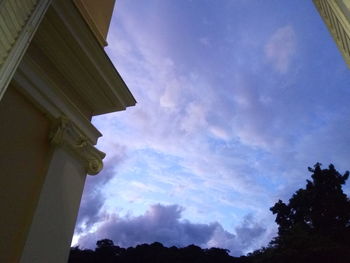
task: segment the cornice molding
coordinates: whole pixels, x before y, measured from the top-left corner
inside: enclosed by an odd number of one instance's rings
[[[73,0],[74,4],[76,5],[84,19],[91,29],[95,36],[98,41],[102,47],[107,46],[107,42],[105,38],[97,26],[89,11],[81,0]]]
[[[102,159],[105,157],[105,154],[94,147],[101,134],[70,100],[56,89],[54,83],[50,81],[49,75],[42,71],[31,61],[29,57],[24,57],[13,79],[12,85],[25,95],[31,102],[45,114],[52,124],[51,130],[49,136],[49,140],[52,146],[56,147],[60,147],[74,156],[78,160],[82,162],[85,169],[88,174],[93,175],[98,174],[103,167]]]
[[[31,44],[36,47],[38,51],[55,65],[56,71],[70,83],[72,89],[90,109],[93,116],[123,110],[127,107],[135,105],[136,101],[106,53],[99,43],[77,8],[72,1],[62,0],[55,0],[47,12]],[[40,59],[35,58],[39,66],[40,64]]]
[[[34,63],[29,56],[25,56],[22,61],[13,79],[13,85],[20,91],[25,94],[27,98],[31,100],[34,105],[47,115],[50,120],[58,119],[61,116],[65,116],[81,129],[93,144],[97,144],[97,139],[103,135],[98,131],[96,127],[91,124],[90,120],[85,117],[74,103],[57,88],[55,82],[51,80],[49,75]]]
[[[105,153],[104,153],[93,146],[86,136],[75,124],[66,117],[63,116],[53,121],[52,128],[49,137],[50,143],[55,146],[61,147],[67,150],[83,162],[87,173],[90,175],[96,175],[101,171],[103,167],[103,163],[102,159],[105,157]]]

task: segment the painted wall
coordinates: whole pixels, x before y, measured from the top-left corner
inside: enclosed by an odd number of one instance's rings
[[[0,132],[0,178],[1,182],[0,201],[0,208],[1,212],[0,221],[0,262],[18,262],[26,238],[38,200],[41,188],[43,184],[50,152],[48,141],[49,122],[43,114],[10,84],[10,85],[0,102],[0,123],[1,127]]]
[[[81,162],[74,156],[58,146],[53,153],[43,187],[40,198],[23,252],[20,263],[45,262],[53,263],[58,262],[67,262],[73,233],[86,176],[86,172]],[[43,244],[50,244],[43,249]]]

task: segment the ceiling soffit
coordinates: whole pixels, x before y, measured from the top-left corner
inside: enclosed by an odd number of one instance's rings
[[[73,92],[88,108],[92,116],[112,112],[124,110],[128,107],[136,104],[136,101],[118,72],[115,68],[104,50],[100,45],[72,2],[73,1],[59,0],[53,2],[37,31],[32,43],[40,52],[41,56],[33,57],[36,61],[36,65],[40,66],[40,57],[51,61],[55,68],[50,74],[59,74],[69,85],[69,89],[74,89],[70,92],[66,92],[68,97]]]

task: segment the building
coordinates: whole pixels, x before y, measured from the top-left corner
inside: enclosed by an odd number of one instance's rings
[[[131,93],[104,51],[108,29],[114,5],[114,0],[1,0],[0,5],[0,173],[1,178],[0,199],[0,262],[66,262],[73,233],[85,179],[87,174],[95,175],[102,169],[104,154],[94,146],[101,134],[91,123],[92,116],[123,110],[136,103]]]
[[[316,7],[328,28],[331,34],[343,56],[348,66],[350,67],[350,0],[313,0]]]

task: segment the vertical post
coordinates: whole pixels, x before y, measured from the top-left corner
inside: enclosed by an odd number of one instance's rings
[[[33,218],[28,237],[26,241],[21,259],[21,262],[53,262],[67,262],[69,250],[78,210],[86,176],[85,170],[81,163],[63,149],[58,147],[54,151],[41,193],[37,208]]]
[[[51,143],[54,148],[52,156],[41,192],[39,200],[24,248],[20,263],[45,262],[67,262],[72,238],[87,172],[88,174],[97,174],[102,168],[102,160],[104,153],[100,152],[89,142],[81,131],[70,121],[66,118],[60,118],[51,133],[50,138]]]

